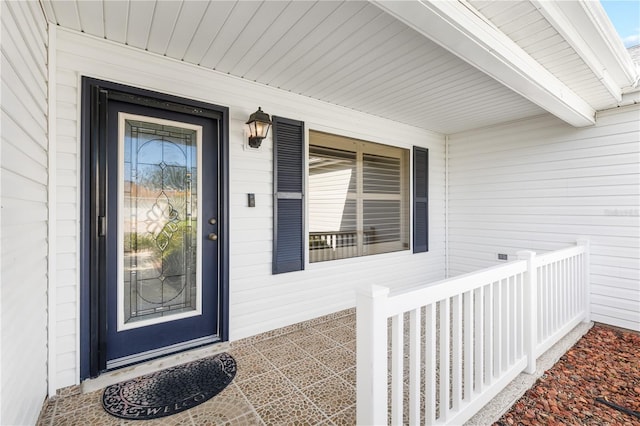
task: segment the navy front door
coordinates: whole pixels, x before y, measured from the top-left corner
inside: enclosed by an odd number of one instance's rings
[[[217,158],[217,122],[212,119],[119,101],[110,101],[108,105],[107,152],[107,286],[107,341],[106,350],[107,368],[113,368],[180,348],[210,342],[216,338],[218,257],[217,234],[218,209]]]
[[[227,338],[226,327],[221,320],[226,298],[225,278],[220,278],[225,262],[221,261],[221,221],[225,216],[221,194],[221,128],[226,111],[219,112],[171,101],[141,95],[119,90],[120,85],[108,84],[119,89],[91,86],[89,137],[91,142],[87,157],[89,205],[87,211],[90,235],[88,239],[89,283],[90,375]]]

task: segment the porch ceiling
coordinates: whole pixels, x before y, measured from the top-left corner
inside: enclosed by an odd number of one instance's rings
[[[541,102],[537,105],[442,47],[374,4],[357,1],[237,1],[124,1],[42,0],[48,20],[61,26],[288,91],[419,127],[447,134],[542,114]],[[584,98],[589,104],[606,102],[607,92],[597,78],[581,68],[580,77],[590,88]],[[573,89],[571,77],[564,69],[575,62],[584,67],[582,60],[571,56],[560,74],[566,79],[562,82]],[[565,47],[561,37],[555,45],[561,52]],[[527,1],[519,1],[524,9],[534,7]],[[478,10],[496,7],[477,3]],[[540,55],[540,63],[544,63],[545,55]]]

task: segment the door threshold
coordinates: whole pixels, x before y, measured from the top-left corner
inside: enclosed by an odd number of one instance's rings
[[[81,393],[88,393],[102,389],[113,384],[128,380],[144,375],[153,373],[161,370],[215,355],[230,349],[230,342],[217,342],[210,345],[204,346],[158,358],[112,371],[108,371],[95,378],[83,381],[80,386]]]

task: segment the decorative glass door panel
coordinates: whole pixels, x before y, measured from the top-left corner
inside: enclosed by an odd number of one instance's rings
[[[201,211],[198,195],[201,186],[202,126],[119,112],[120,175],[119,210],[118,293],[118,331],[199,315],[202,307],[201,247],[198,236],[202,234]]]

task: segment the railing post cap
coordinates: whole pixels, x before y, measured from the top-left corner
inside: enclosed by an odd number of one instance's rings
[[[536,256],[536,252],[529,250],[521,250],[516,253],[518,259],[523,260],[534,258]]]
[[[365,284],[367,285],[362,285],[357,288],[357,294],[373,298],[389,296],[388,295],[391,290],[387,287],[382,286],[373,284]]]

